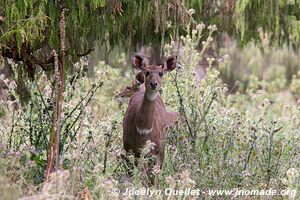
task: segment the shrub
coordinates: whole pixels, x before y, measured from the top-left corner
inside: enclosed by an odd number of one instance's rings
[[[214,30],[210,26],[208,38],[203,38],[202,33],[203,26],[181,37],[184,43],[181,67],[165,77],[164,88],[162,95],[167,109],[180,111],[183,119],[167,131],[164,170],[156,170],[159,175],[158,189],[173,188],[181,189],[190,188],[198,188],[203,191],[210,189],[230,189],[235,188],[254,189],[283,189],[290,188],[299,190],[300,139],[299,134],[300,112],[290,91],[295,89],[278,90],[287,78],[281,76],[279,82],[273,82],[273,77],[263,80],[252,73],[248,78],[247,91],[231,93],[220,77],[220,71],[227,71],[226,56],[220,60],[220,69],[208,68],[206,77],[199,82],[196,81],[195,68],[203,52],[196,52],[195,45],[202,40],[204,48],[211,42]],[[5,113],[0,123],[6,125],[0,127],[2,141],[4,145],[1,150],[1,171],[5,172],[1,176],[6,185],[14,182],[20,195],[35,199],[36,195],[57,195],[63,198],[78,198],[83,194],[91,193],[92,198],[115,198],[110,189],[119,188],[121,192],[128,188],[143,188],[142,172],[143,158],[140,165],[131,169],[131,177],[127,173],[134,160],[133,156],[126,156],[122,144],[122,120],[126,106],[120,107],[114,99],[114,93],[129,82],[128,77],[120,77],[121,71],[99,62],[95,78],[78,77],[66,86],[61,128],[61,160],[63,169],[52,176],[60,183],[43,183],[43,175],[45,168],[49,137],[51,128],[53,97],[50,80],[44,80],[46,76],[41,76],[40,82],[32,82],[32,99],[27,107],[20,106],[18,110],[10,106],[11,102],[0,102]],[[165,48],[166,54],[170,54],[176,43],[172,42]],[[215,198],[203,195],[202,198]]]

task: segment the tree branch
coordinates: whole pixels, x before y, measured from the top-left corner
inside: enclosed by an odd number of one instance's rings
[[[85,52],[81,54],[79,53],[75,54],[79,57],[82,57],[87,55],[91,52],[94,51],[94,48],[91,48],[89,49]]]

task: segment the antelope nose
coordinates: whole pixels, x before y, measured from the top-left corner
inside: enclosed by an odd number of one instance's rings
[[[157,86],[157,82],[152,82],[154,81],[150,82],[151,89],[155,90]]]

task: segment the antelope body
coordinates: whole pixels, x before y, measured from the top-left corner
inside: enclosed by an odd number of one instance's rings
[[[139,157],[142,149],[148,140],[154,143],[154,148],[150,149],[150,154],[157,156],[156,164],[158,164],[161,169],[164,160],[165,132],[166,127],[172,125],[179,116],[179,114],[175,112],[167,112],[164,105],[163,101],[159,95],[159,90],[161,86],[162,78],[163,74],[171,71],[175,69],[176,61],[176,57],[171,57],[167,58],[163,65],[159,66],[153,65],[149,65],[146,59],[138,55],[134,55],[132,58],[133,66],[137,69],[141,70],[145,77],[145,90],[141,90],[133,94],[131,98],[123,120],[123,143],[126,151],[132,151],[136,157]]]

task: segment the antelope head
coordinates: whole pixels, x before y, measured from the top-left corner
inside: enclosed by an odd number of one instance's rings
[[[162,65],[149,65],[148,62],[147,58],[137,54],[136,54],[132,56],[132,61],[134,68],[135,68],[141,71],[145,78],[145,88],[146,96],[149,101],[153,101],[157,98],[158,94],[162,87],[162,79],[164,74],[171,71],[175,69],[177,61],[177,57],[175,56],[171,56],[167,58],[166,59]]]

